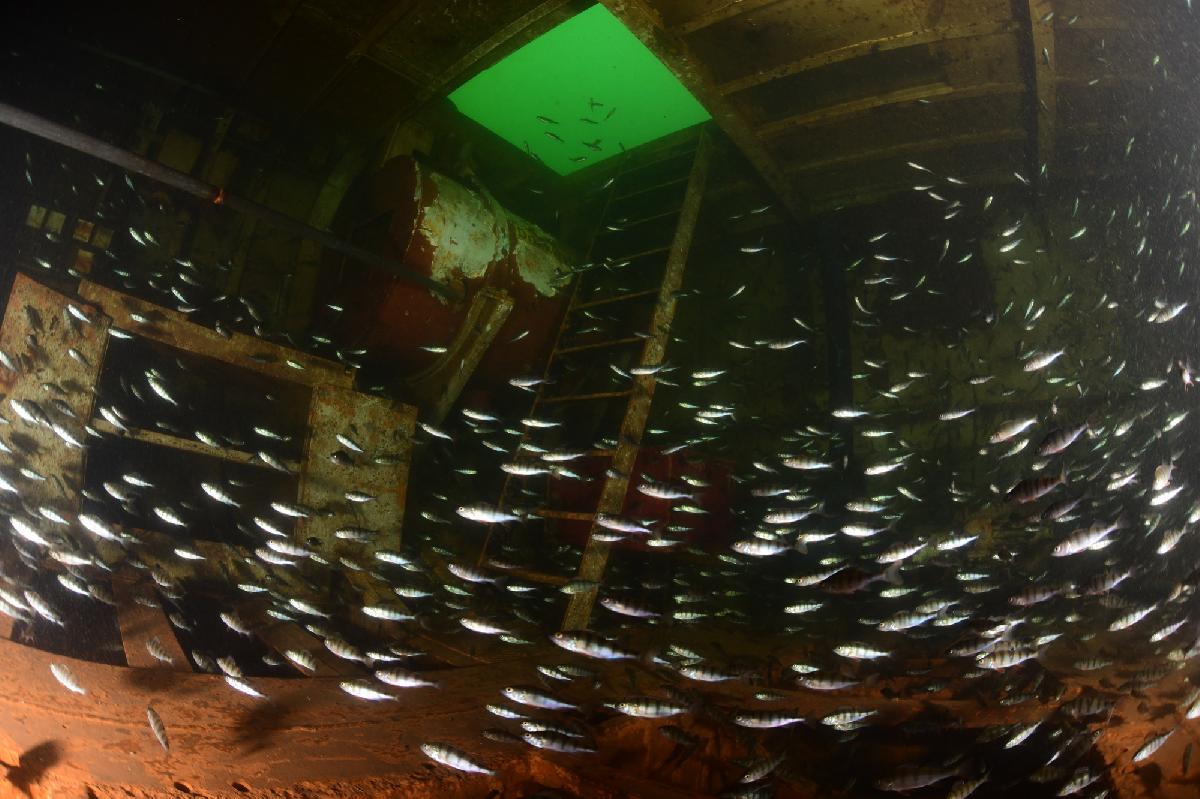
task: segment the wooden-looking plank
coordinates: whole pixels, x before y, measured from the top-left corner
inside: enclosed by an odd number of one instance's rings
[[[116,602],[117,619],[127,663],[131,668],[156,669],[184,672],[192,672],[189,659],[177,640],[173,629],[161,607],[150,607],[136,600],[139,590],[133,576],[119,575],[112,580],[113,595]],[[160,647],[172,658],[172,663],[166,663],[152,656],[146,646],[156,638]]]
[[[729,0],[710,10],[676,25],[671,29],[682,34],[691,34],[732,18],[781,2],[781,0]]]
[[[122,786],[123,794],[167,795],[183,774],[193,793],[227,795],[234,780],[256,789],[281,790],[300,782],[326,781],[332,796],[339,788],[350,794],[351,783],[374,778],[373,791],[405,796],[403,787],[392,789],[384,780],[394,778],[411,793],[413,764],[424,762],[418,746],[430,740],[444,740],[466,747],[485,764],[507,769],[518,751],[480,737],[482,729],[496,724],[483,708],[485,696],[500,698],[503,687],[531,682],[535,664],[545,662],[547,650],[530,648],[526,660],[431,672],[442,687],[398,690],[401,701],[367,702],[352,699],[339,688],[340,678],[248,678],[249,683],[269,697],[269,703],[235,692],[218,675],[142,672],[64,657],[0,640],[0,662],[9,673],[22,675],[20,690],[0,692],[0,733],[22,749],[63,735],[64,725],[71,731],[70,767],[56,771],[56,784],[68,795],[84,795],[84,783],[101,787],[99,795],[109,795],[107,786]],[[761,703],[764,708],[801,708],[806,717],[818,718],[849,705],[879,712],[878,724],[896,724],[935,712],[961,721],[965,729],[1039,721],[1099,677],[1069,676],[1066,692],[1052,702],[1005,705],[987,698],[953,699],[935,695],[883,696],[876,685],[833,693],[783,689],[785,704]],[[614,701],[622,697],[625,663],[595,662],[610,693],[597,695],[587,681],[555,688],[568,701]],[[1149,698],[1119,696],[1116,714],[1136,718],[1138,702],[1156,703],[1186,691],[1186,670],[1178,670],[1148,690]],[[713,686],[714,696],[733,706],[748,706],[761,686],[739,679]],[[620,717],[596,728],[603,752],[607,738],[627,726],[639,734],[654,735],[654,722]],[[432,769],[430,779],[450,779],[460,795],[466,790],[463,780],[473,780],[470,796],[487,794],[488,778]],[[163,721],[173,748],[167,755],[154,739],[146,720],[146,706],[152,704]],[[48,670],[51,662],[65,664],[88,693],[80,696],[64,689]],[[779,654],[783,662],[796,662],[791,653]],[[583,771],[593,759],[577,758]],[[568,768],[573,758],[555,758]],[[1079,655],[1064,651],[1068,663]]]
[[[233,333],[228,338],[209,328],[193,323],[183,314],[85,280],[80,283],[79,294],[98,306],[109,318],[112,325],[139,336],[284,381],[312,386],[329,385],[348,388],[353,384],[354,373],[341,364],[240,333]],[[147,324],[139,324],[131,317],[135,313],[153,321]]]
[[[1023,83],[982,83],[969,86],[957,86],[941,83],[909,87],[789,116],[763,124],[755,130],[762,139],[774,138],[802,128],[840,121],[850,117],[866,114],[877,109],[893,105],[931,100],[959,100],[1019,93],[1028,89]]]
[[[1019,127],[998,130],[964,134],[934,139],[924,139],[866,151],[856,152],[834,158],[802,163],[788,171],[793,174],[822,171],[850,164],[910,156],[914,154],[981,144],[1000,143],[1019,141],[1027,137],[1027,131]]]
[[[426,418],[436,425],[444,419],[504,324],[513,308],[513,299],[504,291],[485,287],[474,296],[455,338],[441,357],[428,368],[408,379],[407,383],[414,396],[427,412]]]
[[[344,556],[367,564],[379,549],[397,549],[400,545],[412,440],[416,419],[416,407],[330,385],[314,389],[308,422],[309,434],[299,478],[298,501],[310,507],[331,509],[335,512],[297,520],[295,540],[319,539],[322,556],[329,558]],[[337,538],[336,530],[351,526],[373,531],[373,538],[365,543]],[[371,605],[385,594],[368,585],[364,602]],[[329,455],[342,450],[353,463],[334,462]],[[360,452],[338,440],[339,435],[351,440]],[[367,501],[354,501],[348,496],[359,493]]]
[[[1036,118],[1033,150],[1036,160],[1031,166],[1031,178],[1039,174],[1043,165],[1048,163],[1053,154],[1056,137],[1057,113],[1057,95],[1055,39],[1055,30],[1053,19],[1042,21],[1055,8],[1050,0],[1028,0],[1028,13],[1033,61],[1032,68],[1033,83],[1032,92]]]
[[[740,92],[777,80],[829,65],[902,48],[937,44],[953,40],[1015,33],[1020,28],[1012,19],[981,22],[958,26],[904,31],[850,44],[830,50],[799,58],[789,62],[772,66],[718,85],[715,90],[724,96]]]
[[[91,425],[100,432],[151,444],[213,457],[239,464],[270,468],[256,453],[229,448],[214,447],[197,440],[184,438],[146,429],[132,428],[120,429],[101,417],[97,417],[91,420]],[[294,473],[298,471],[300,466],[299,462],[279,459],[281,463]]]
[[[701,135],[687,187],[646,341],[639,362],[643,366],[653,366],[663,362],[677,300],[704,194],[713,148],[710,135],[706,132]],[[653,373],[635,377],[633,396],[627,404],[618,439],[619,443],[597,505],[597,514],[621,514],[649,413],[656,382]],[[604,574],[611,545],[595,536],[599,529],[594,520],[581,560],[578,575],[580,579],[599,584]],[[562,625],[563,630],[587,629],[598,591],[594,588],[571,595]]]

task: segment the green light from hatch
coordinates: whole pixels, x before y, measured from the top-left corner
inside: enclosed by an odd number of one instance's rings
[[[595,5],[549,31],[453,91],[449,97],[459,111],[522,150],[531,153],[556,172],[565,175],[645,143],[706,120],[710,116],[657,58],[602,5]]]

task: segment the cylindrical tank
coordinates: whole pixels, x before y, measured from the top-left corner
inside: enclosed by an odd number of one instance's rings
[[[409,374],[429,365],[438,355],[420,348],[447,345],[457,333],[472,296],[485,286],[505,290],[514,300],[514,308],[473,377],[476,386],[489,386],[516,374],[541,368],[553,339],[568,294],[563,289],[570,272],[570,256],[556,241],[533,224],[508,212],[487,194],[469,188],[405,155],[391,160],[369,179],[359,206],[364,209],[358,243],[382,247],[387,254],[461,292],[465,299],[458,304],[378,270],[358,272],[341,286],[338,301],[347,309],[340,323],[343,341],[368,349],[371,358]]]

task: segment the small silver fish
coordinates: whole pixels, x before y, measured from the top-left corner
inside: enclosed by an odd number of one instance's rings
[[[163,721],[157,712],[151,706],[147,706],[147,714],[149,725],[154,736],[165,752],[169,753],[170,751],[166,730]]]
[[[53,662],[50,666],[50,671],[60,684],[72,692],[80,695],[84,695],[88,692],[80,685],[71,671],[67,666]]]

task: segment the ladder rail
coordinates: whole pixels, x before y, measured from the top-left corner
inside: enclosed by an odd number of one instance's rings
[[[706,129],[701,131],[679,218],[670,248],[666,268],[639,363],[643,366],[655,366],[663,361],[684,272],[703,197],[712,155],[713,144]],[[597,514],[618,514],[622,511],[651,406],[656,380],[652,373],[634,376],[633,392],[627,404],[610,470],[605,480],[597,507]],[[593,520],[576,577],[597,586],[571,595],[560,629],[567,631],[587,628],[612,545],[596,538],[597,524]]]
[[[584,273],[576,274],[572,284],[571,295],[557,331],[538,386],[527,416],[534,416],[543,401],[549,375],[573,312],[579,304]],[[605,220],[614,198],[620,179],[625,172],[630,157],[627,152],[619,162],[618,167],[608,186],[603,207],[597,219],[596,229],[592,237],[584,261],[590,262]],[[515,475],[505,473],[497,506],[501,509],[508,509],[508,502]],[[487,558],[494,525],[489,525],[476,560],[477,567],[483,565]],[[531,431],[527,428],[521,435],[516,448],[517,453],[530,437]]]

